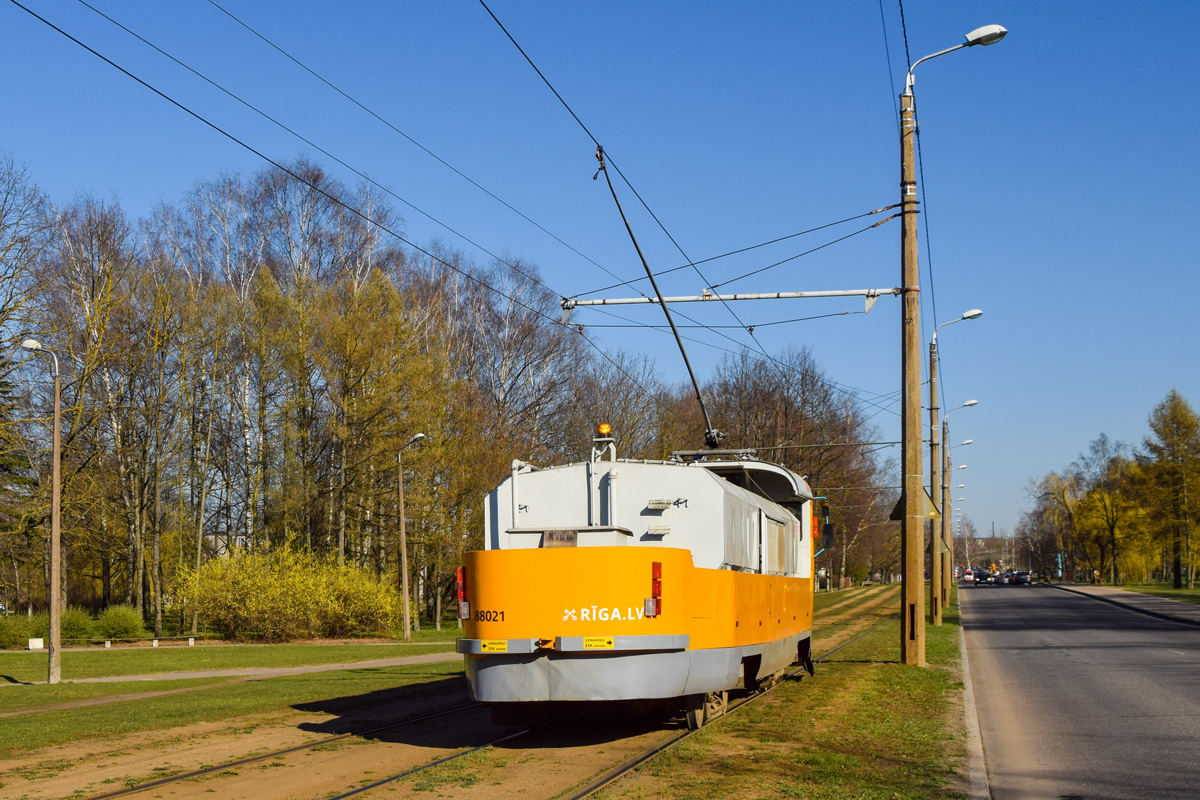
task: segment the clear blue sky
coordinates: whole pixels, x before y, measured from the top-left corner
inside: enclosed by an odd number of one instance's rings
[[[1071,462],[1099,433],[1138,445],[1151,408],[1174,387],[1200,407],[1199,328],[1190,310],[1200,292],[1197,143],[1200,3],[909,2],[904,6],[911,59],[951,46],[980,24],[1002,23],[1011,33],[997,46],[964,50],[919,66],[916,86],[929,240],[920,239],[924,334],[972,307],[985,316],[942,330],[943,382],[949,406],[975,397],[980,404],[952,416],[952,438],[976,443],[955,453],[964,511],[980,528],[1010,531],[1025,507],[1029,479]],[[896,203],[899,177],[896,101],[906,64],[897,0],[814,3],[607,2],[594,4],[490,0],[489,5],[601,143],[690,258],[698,260]],[[641,272],[602,180],[593,182],[594,146],[477,2],[295,2],[223,0],[222,6],[598,264],[627,279]],[[3,121],[0,141],[58,203],[84,192],[118,197],[134,218],[222,171],[253,173],[264,163],[7,2],[0,2]],[[94,6],[487,249],[536,263],[555,292],[572,296],[613,282],[604,272],[498,204],[278,54],[205,0],[95,2]],[[306,154],[349,182],[356,176],[179,68],[78,2],[27,0],[28,7],[247,143],[281,161]],[[756,338],[771,353],[791,345],[809,345],[830,376],[883,406],[876,417],[883,439],[898,439],[899,305],[887,296],[871,312],[756,328]],[[899,220],[728,287],[731,292],[891,287],[899,283]],[[862,221],[702,266],[709,283],[720,282],[860,229]],[[738,304],[741,321],[756,324],[863,309],[858,299]],[[603,344],[651,354],[670,379],[685,376],[666,333],[593,327]],[[646,254],[658,272],[678,265],[684,258],[622,188]],[[397,201],[407,237],[423,245],[436,238],[482,262],[488,256]],[[702,374],[749,335],[690,329],[692,359]],[[690,270],[663,277],[666,294],[698,294],[706,283]],[[678,310],[709,326],[737,324],[725,308],[691,305]],[[648,307],[619,312],[640,323],[661,324],[659,311]],[[610,317],[580,310],[573,320],[587,325],[612,324]]]

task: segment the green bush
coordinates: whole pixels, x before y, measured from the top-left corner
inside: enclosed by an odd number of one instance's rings
[[[86,640],[92,638],[94,634],[94,622],[89,611],[83,608],[73,606],[69,606],[62,611],[60,626],[60,637],[65,642],[71,640]],[[29,637],[49,639],[49,611],[42,610],[37,612],[31,617],[27,618]]]
[[[95,624],[95,633],[97,638],[110,639],[128,639],[145,638],[150,635],[143,625],[142,616],[136,608],[130,605],[112,605],[102,611]]]
[[[94,637],[94,621],[89,611],[81,607],[69,606],[62,611],[60,633],[63,643],[69,641],[88,640]]]
[[[342,566],[306,553],[285,548],[267,553],[239,553],[209,561],[199,571],[187,570],[178,575],[171,594],[174,599],[172,612],[189,615],[196,610],[202,622],[226,638],[261,638],[271,642],[315,637],[344,637],[389,634],[396,628],[401,600],[396,588],[375,578],[370,572],[349,566]]]
[[[24,615],[0,616],[0,648],[12,648],[17,647],[24,648],[28,646],[28,639],[32,637],[30,619]]]
[[[27,617],[28,635],[32,638],[43,638],[46,642],[48,647],[49,631],[49,614],[47,610],[36,611],[32,616]]]

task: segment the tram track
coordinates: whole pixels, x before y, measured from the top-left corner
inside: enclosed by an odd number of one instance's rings
[[[704,729],[688,730],[679,732],[664,742],[659,743],[612,769],[593,781],[577,792],[568,796],[568,800],[584,800],[600,791],[667,750]],[[729,706],[726,712],[716,719],[714,723],[735,712],[748,704],[766,696],[785,680],[801,680],[805,669],[800,668],[785,674],[785,677],[767,689],[750,695]],[[897,611],[866,630],[826,652],[814,660],[814,664],[822,662],[830,656],[872,633],[882,626],[900,617]],[[871,613],[867,612],[859,617]]]
[[[180,774],[149,781],[91,797],[86,800],[106,800],[134,795],[184,782],[220,775],[247,765],[260,764],[308,750],[317,750],[353,739],[361,740],[401,727],[413,725],[482,707],[480,703],[466,703],[461,705],[362,729],[325,737],[306,743],[225,762]],[[530,729],[522,729],[432,760],[346,790],[339,794],[325,796],[331,800],[356,797],[473,755],[530,733]],[[558,796],[582,799],[593,795],[687,738],[697,731],[682,730],[648,746],[590,781],[581,789]],[[853,616],[814,626],[815,632],[851,626],[863,619],[880,613],[880,607],[888,599],[886,595],[869,599],[868,607]],[[722,717],[766,695],[785,680],[797,680],[803,675],[803,669],[799,668],[782,676],[768,688],[730,702]],[[894,614],[833,647],[814,659],[814,663],[820,663],[891,621],[898,615]]]
[[[556,795],[571,800],[584,800],[616,782],[629,773],[698,732],[698,730],[681,730],[647,747],[591,780],[581,788],[566,794]],[[529,733],[528,729],[499,738],[492,742],[441,758],[333,796],[330,800],[341,800],[359,795],[467,757],[493,746]],[[785,680],[800,680],[805,670],[801,667],[785,674],[764,690],[755,692],[730,703],[722,715],[713,720],[714,722],[767,695]],[[833,647],[814,659],[814,663],[820,663],[898,618],[898,613],[893,612],[875,624]],[[847,625],[878,613],[884,598],[854,617],[836,621],[825,627]]]
[[[325,747],[356,737],[360,738],[481,707],[481,703],[473,702],[364,729],[321,738],[306,743],[225,762],[195,770],[141,783],[121,789],[89,797],[85,800],[109,800],[133,795],[153,789],[203,777],[321,747]]]

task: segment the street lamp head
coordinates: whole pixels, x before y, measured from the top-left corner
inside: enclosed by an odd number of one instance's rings
[[[966,485],[964,484],[959,484],[956,488],[962,489],[960,488],[965,488]]]
[[[973,443],[973,439],[967,439],[962,442],[960,446],[964,446],[969,445]]]
[[[993,24],[980,27],[966,34],[966,41],[965,46],[989,46],[1002,40],[1007,35],[1007,31],[1003,26]]]
[[[963,313],[961,318],[966,320],[970,320],[979,318],[982,314],[982,310],[978,309],[972,309]]]
[[[963,403],[963,407],[972,407],[978,404],[978,401],[975,399],[971,399]]]
[[[43,348],[40,342],[31,338],[26,338],[19,344],[23,349],[31,351],[41,351]]]
[[[405,447],[416,444],[422,443],[426,436],[424,433],[415,433],[408,441],[404,446]]]
[[[967,465],[963,464],[957,467],[957,469],[962,470],[967,468]]]

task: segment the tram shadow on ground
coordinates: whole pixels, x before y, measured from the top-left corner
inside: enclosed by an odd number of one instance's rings
[[[682,723],[673,706],[634,708],[604,704],[574,704],[544,709],[532,719],[500,719],[493,725],[491,711],[481,706],[457,711],[471,702],[465,678],[458,676],[355,695],[331,698],[292,706],[299,711],[333,715],[327,721],[300,723],[300,730],[327,735],[353,734],[368,740],[449,749],[482,746],[511,731],[529,728],[528,734],[496,746],[514,749],[587,747],[660,730],[677,730]],[[406,725],[395,723],[427,717]]]

